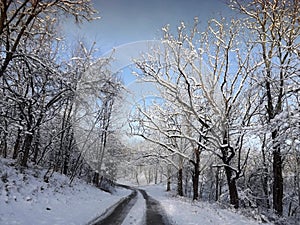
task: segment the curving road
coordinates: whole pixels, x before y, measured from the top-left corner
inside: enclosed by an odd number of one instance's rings
[[[171,225],[163,209],[158,201],[148,195],[146,191],[141,189],[136,189],[125,186],[121,186],[132,190],[132,193],[126,197],[113,206],[105,213],[99,217],[87,224],[90,225],[121,225],[124,220],[129,212],[136,202],[138,197],[137,192],[138,190],[142,195],[145,200],[146,204],[146,214],[144,215],[145,219],[144,222],[146,223],[143,225]]]

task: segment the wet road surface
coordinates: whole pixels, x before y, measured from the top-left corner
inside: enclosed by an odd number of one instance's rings
[[[142,194],[146,202],[146,225],[171,225],[166,216],[166,215],[159,202],[153,198],[148,195],[145,190],[139,190]]]
[[[137,190],[129,187],[124,187],[131,189],[132,193],[122,200],[117,204],[111,208],[108,212],[93,220],[87,225],[121,225],[124,220],[133,206],[134,206],[136,202],[138,197],[137,192],[138,191],[142,194],[146,204],[146,211],[144,217],[144,225],[171,225],[167,218],[166,214],[158,201],[148,195],[146,191],[141,189]]]
[[[113,210],[112,212],[105,216],[101,216],[98,218],[97,218],[88,224],[89,225],[121,225],[123,221],[126,217],[132,207],[133,207],[137,200],[137,191],[133,189],[132,193],[120,202],[118,204]]]

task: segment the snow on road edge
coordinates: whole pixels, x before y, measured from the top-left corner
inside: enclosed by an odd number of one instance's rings
[[[172,224],[183,225],[196,225],[201,224],[210,225],[257,225],[262,223],[246,217],[236,212],[232,211],[228,209],[224,209],[220,208],[217,204],[211,204],[207,202],[202,202],[200,201],[194,202],[187,198],[171,197],[165,190],[164,186],[153,185],[151,186],[145,186],[143,187],[147,192],[147,193],[160,202],[165,211],[172,220]],[[265,225],[269,225],[266,222]]]

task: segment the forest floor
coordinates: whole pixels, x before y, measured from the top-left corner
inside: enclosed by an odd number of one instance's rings
[[[173,196],[171,192],[165,192],[165,185],[159,185],[137,186],[133,187],[134,191],[122,188],[117,188],[114,194],[110,194],[79,180],[75,180],[70,187],[68,178],[59,174],[53,174],[49,183],[43,182],[43,176],[46,171],[33,167],[21,172],[12,166],[12,161],[0,159],[0,225],[48,225],[52,224],[61,225],[76,225],[93,224],[92,222],[100,221],[114,210],[122,201],[124,205],[119,208],[125,213],[117,213],[123,215],[118,223],[125,225],[160,224],[185,225],[227,225],[254,225],[261,224],[261,217],[257,217],[256,219],[245,217],[241,212],[234,209],[226,209],[217,204],[211,204],[207,202],[195,201],[185,198]],[[155,218],[161,221],[157,222],[150,221]]]

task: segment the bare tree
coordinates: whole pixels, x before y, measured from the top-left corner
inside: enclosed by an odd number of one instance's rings
[[[32,0],[17,1],[5,0],[1,0],[0,32],[1,42],[1,59],[0,78],[3,76],[9,65],[14,58],[23,56],[21,49],[19,47],[21,43],[35,41],[40,36],[52,36],[54,32],[48,29],[49,25],[57,22],[58,17],[63,14],[74,16],[76,22],[80,22],[84,20],[91,20],[96,18],[92,15],[96,12],[93,8],[89,0],[78,1],[76,0],[69,1],[65,0],[52,1]]]
[[[104,162],[103,161],[105,157],[107,144],[110,135],[113,135],[114,131],[113,125],[114,121],[112,117],[114,110],[115,102],[120,96],[122,86],[116,74],[112,74],[109,68],[112,59],[110,56],[106,58],[101,58],[94,61],[92,60],[88,65],[82,76],[78,81],[78,85],[76,89],[76,95],[74,98],[74,121],[73,125],[75,128],[75,136],[83,155],[89,162],[96,171],[101,172]],[[78,57],[76,60],[80,60]]]
[[[229,189],[230,203],[238,208],[239,202],[236,181],[242,175],[246,162],[248,151],[244,151],[243,145],[245,140],[245,129],[249,124],[252,116],[256,109],[251,103],[256,98],[255,94],[247,90],[249,79],[248,75],[253,71],[250,67],[252,46],[240,42],[243,37],[242,25],[239,21],[232,20],[227,27],[225,21],[211,20],[206,31],[202,33],[198,32],[197,18],[194,27],[188,32],[183,22],[178,28],[177,35],[173,36],[168,27],[163,28],[164,33],[163,46],[147,54],[140,60],[135,60],[143,81],[155,83],[163,99],[174,108],[173,115],[181,114],[185,119],[178,124],[189,128],[185,130],[177,130],[172,133],[172,129],[164,130],[157,124],[150,114],[142,113],[142,119],[136,123],[148,126],[141,121],[146,117],[149,123],[148,128],[152,128],[164,133],[168,138],[185,138],[193,143],[196,159],[193,164],[198,163],[197,155],[204,150],[218,156],[222,163],[217,166],[224,167]],[[169,150],[177,154],[183,154],[169,147],[164,146]],[[138,134],[148,139],[146,132]],[[199,172],[197,167],[195,180],[198,180]],[[235,160],[237,162],[236,166],[232,165]]]
[[[299,23],[300,5],[298,0],[290,0],[286,1],[276,0],[268,1],[254,0],[249,2],[237,1],[232,1],[232,6],[240,11],[245,17],[245,23],[253,35],[253,40],[249,40],[255,44],[258,69],[254,78],[258,82],[262,89],[263,102],[267,116],[266,123],[270,125],[267,131],[271,136],[272,142],[273,166],[273,207],[278,214],[282,216],[283,210],[283,157],[282,153],[283,147],[280,135],[280,124],[276,118],[284,112],[287,108],[287,104],[290,92],[299,92],[299,43],[300,28]],[[298,88],[295,82],[298,82]]]
[[[39,150],[39,127],[45,122],[46,118],[55,116],[53,115],[59,111],[59,103],[70,88],[66,82],[62,78],[65,73],[64,69],[58,59],[58,52],[61,45],[61,38],[57,35],[59,19],[63,15],[73,15],[77,23],[83,20],[93,20],[95,11],[89,1],[42,1],[38,0],[34,1],[9,1],[3,0],[0,5],[1,9],[0,24],[0,44],[1,48],[0,65],[0,76],[2,80],[1,91],[1,107],[5,113],[1,114],[1,119],[0,124],[6,126],[8,120],[12,121],[14,127],[19,126],[15,141],[13,156],[15,159],[22,148],[21,165],[26,166],[29,155],[31,146],[34,140],[35,144],[34,162],[36,161]],[[3,133],[4,155],[7,155],[7,133],[5,128],[1,133]]]

